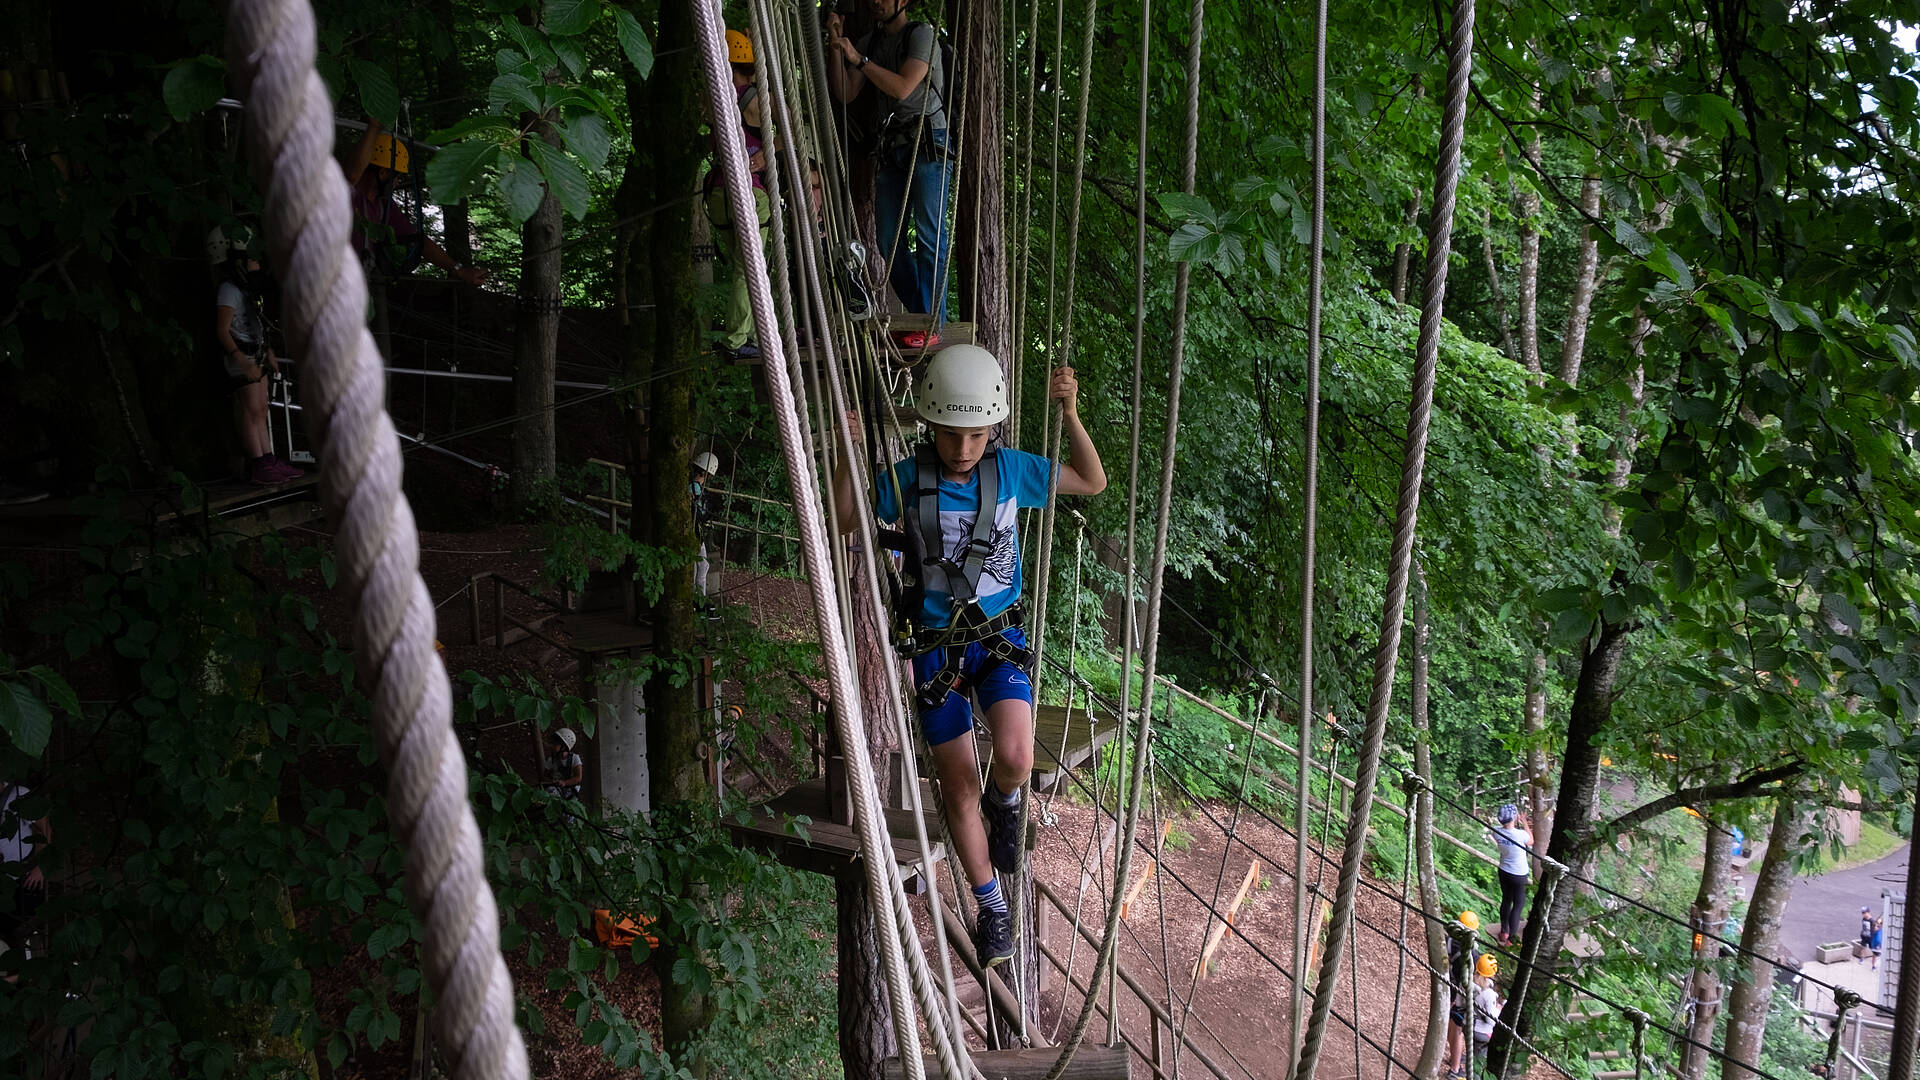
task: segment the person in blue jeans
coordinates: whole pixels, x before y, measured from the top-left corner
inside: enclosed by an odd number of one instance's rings
[[[1019,509],[1044,507],[1050,494],[1093,495],[1105,489],[1106,477],[1097,452],[1077,413],[1077,380],[1068,366],[1053,371],[1049,396],[1063,402],[1068,459],[1055,470],[1046,458],[991,444],[995,429],[1009,414],[1006,380],[994,355],[975,345],[951,345],[936,354],[916,380],[916,410],[933,428],[933,444],[878,472],[876,516],[904,525],[909,572],[919,584],[918,608],[907,612],[915,627],[916,710],[932,755],[956,855],[973,889],[979,911],[974,943],[983,967],[1001,965],[1013,956],[1013,923],[997,874],[1017,869],[1021,799],[1033,766],[1033,692],[1028,670],[1033,660],[1020,625],[1021,568],[1017,516]],[[838,520],[847,532],[857,527],[852,472],[844,458],[835,470],[834,493]],[[973,741],[975,700],[991,733],[994,763],[982,792]]]
[[[887,261],[891,283],[909,312],[934,315],[935,332],[903,334],[901,344],[910,348],[930,347],[938,342],[937,328],[944,324],[950,238],[946,223],[946,206],[951,183],[949,111],[944,100],[949,85],[936,32],[930,23],[908,19],[909,0],[868,0],[875,27],[856,42],[846,36],[840,14],[829,16],[829,81],[839,101],[852,104],[869,85],[880,98],[880,128],[876,143],[875,201],[881,254]],[[900,230],[911,224],[911,244]]]

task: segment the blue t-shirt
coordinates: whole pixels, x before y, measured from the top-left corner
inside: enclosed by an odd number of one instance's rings
[[[976,592],[982,613],[990,618],[1009,607],[1020,596],[1022,577],[1017,528],[1017,509],[1045,507],[1053,468],[1047,458],[1006,447],[998,451],[998,483],[991,551],[983,565]],[[971,541],[980,501],[978,468],[961,484],[942,477],[939,486],[940,541],[947,557],[958,564]],[[946,571],[937,565],[924,568],[923,620],[930,627],[945,627],[952,619],[952,594]],[[882,522],[893,523],[901,517],[893,481],[884,470],[877,477],[877,513]],[[910,498],[918,478],[915,458],[908,457],[894,467],[901,491]],[[914,520],[907,523],[909,534],[918,539],[917,512]]]

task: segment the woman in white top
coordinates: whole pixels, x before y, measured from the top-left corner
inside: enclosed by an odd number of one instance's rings
[[[1525,905],[1530,871],[1529,852],[1534,843],[1533,834],[1523,825],[1519,824],[1517,807],[1511,803],[1501,806],[1498,817],[1500,824],[1489,832],[1499,852],[1499,876],[1501,891],[1498,939],[1504,945],[1516,944],[1521,937],[1521,918]]]

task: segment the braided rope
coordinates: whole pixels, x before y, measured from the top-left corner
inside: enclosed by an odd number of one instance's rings
[[[364,322],[367,294],[363,269],[348,249],[351,212],[345,179],[332,158],[333,118],[330,97],[315,68],[316,26],[307,0],[237,0],[231,5],[227,49],[247,110],[248,149],[253,175],[266,191],[265,225],[287,300],[286,328],[291,352],[308,359],[303,401],[321,464],[320,495],[334,521],[344,588],[355,610],[355,663],[372,701],[375,742],[388,769],[387,799],[393,830],[409,851],[403,891],[426,933],[419,957],[436,1000],[435,1029],[462,1080],[527,1077],[527,1051],[515,1023],[512,982],[499,949],[498,912],[483,870],[481,839],[467,799],[466,763],[451,726],[451,690],[436,650],[432,602],[418,571],[418,543],[413,516],[402,490],[399,440],[386,410],[383,366]]]
[[[1398,656],[1434,389],[1463,137],[1475,14],[1474,0],[1455,0],[1433,211],[1430,221],[1423,303],[1413,378],[1404,463],[1399,489],[1384,609],[1360,762],[1355,778],[1354,799],[1336,891],[1335,908],[1316,988],[1312,1013],[1294,1077],[1313,1077],[1325,1034],[1341,957],[1347,942],[1345,919],[1353,905],[1370,822]]]

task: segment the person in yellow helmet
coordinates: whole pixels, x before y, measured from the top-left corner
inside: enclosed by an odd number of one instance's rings
[[[424,260],[471,286],[483,285],[491,275],[485,269],[459,263],[429,236],[424,234],[392,197],[397,178],[410,173],[415,164],[404,142],[383,131],[378,119],[369,116],[366,133],[340,165],[351,190],[351,200],[357,223],[350,237],[356,253],[364,259],[369,255],[372,238],[408,243],[418,239]]]
[[[751,40],[738,30],[729,29],[726,34],[733,85],[738,105],[742,138],[748,153],[748,163],[756,216],[764,243],[771,216],[771,202],[764,180],[769,154],[776,148],[773,130],[763,117],[762,96],[755,82],[754,52]],[[703,182],[706,209],[718,249],[733,266],[733,276],[721,349],[729,358],[740,361],[756,359],[761,355],[755,334],[745,273],[735,257],[734,236],[727,192],[717,163]]]
[[[1475,966],[1475,986],[1472,998],[1471,1026],[1474,1060],[1483,1060],[1495,1028],[1497,1019],[1503,1006],[1502,999],[1494,984],[1499,968],[1497,958],[1491,954],[1481,954]],[[1463,1062],[1458,1065],[1464,1071],[1469,1063]]]
[[[1449,1076],[1464,1076],[1467,1035],[1471,1028],[1470,1016],[1474,975],[1483,956],[1461,935],[1451,932],[1448,937],[1448,979],[1450,988],[1449,1021],[1444,1059],[1449,1065]],[[1456,918],[1457,927],[1476,934],[1481,924],[1476,912],[1465,909]]]

